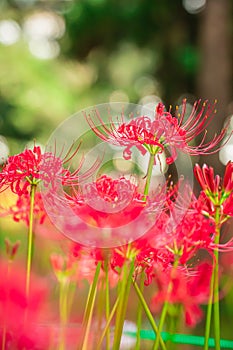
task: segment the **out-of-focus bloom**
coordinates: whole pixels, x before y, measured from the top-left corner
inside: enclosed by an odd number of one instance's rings
[[[27,191],[26,193],[18,197],[17,201],[16,201],[15,205],[13,205],[5,212],[8,214],[12,215],[13,219],[13,220],[17,222],[22,221],[26,223],[26,225],[29,225],[29,221],[30,201],[30,195]],[[34,201],[33,216],[35,221],[39,222],[39,224],[43,224],[45,219],[46,215],[44,208],[43,203],[41,196],[41,193],[37,192],[36,191]]]
[[[199,322],[200,322],[203,315],[200,305],[204,303],[208,302],[210,279],[212,269],[208,263],[203,262],[203,263],[199,265],[189,273],[183,269],[175,269],[172,267],[166,271],[158,270],[155,274],[155,280],[158,290],[152,298],[152,307],[157,311],[162,306],[165,301],[167,301],[171,304],[183,305],[186,324],[189,326],[194,327]],[[168,290],[169,283],[172,287]]]
[[[17,253],[18,249],[20,245],[20,241],[15,241],[17,242],[13,243],[7,238],[5,238],[5,241],[6,253],[9,260],[13,260],[15,256]]]
[[[135,219],[140,213],[146,204],[143,200],[143,195],[139,194],[135,183],[123,177],[117,179],[113,179],[109,176],[103,175],[95,182],[86,184],[83,188],[82,194],[76,191],[70,196],[66,195],[74,212],[87,223],[88,221],[91,225],[99,227],[118,227],[119,225],[125,225]]]
[[[13,264],[9,270],[9,264],[2,261],[0,261],[0,342],[2,345],[3,330],[5,329],[6,342],[5,349],[45,350],[49,348],[49,338],[48,329],[41,327],[41,323],[44,321],[48,311],[47,299],[48,295],[46,286],[42,281],[42,280],[33,275],[32,278],[31,288],[29,297],[26,296],[25,287],[25,270],[21,268],[19,264]]]
[[[138,242],[142,242],[143,251],[147,250],[149,252],[154,250],[155,248],[157,256],[155,262],[160,261],[165,269],[168,265],[167,258],[169,257],[170,265],[173,264],[174,260],[179,260],[179,264],[185,265],[196,253],[200,249],[206,249],[212,253],[215,228],[215,223],[213,219],[204,215],[200,209],[201,204],[198,199],[194,196],[190,187],[185,185],[183,189],[180,189],[181,192],[178,196],[179,186],[171,184],[168,191],[166,200],[164,204],[164,208],[149,231]],[[162,263],[162,258],[166,256],[167,257]],[[153,262],[153,258],[148,260]],[[170,251],[170,255],[166,253]],[[188,194],[185,192],[191,192]],[[161,258],[157,258],[161,255]]]
[[[177,156],[177,148],[182,151],[191,155],[208,154],[213,153],[217,151],[216,147],[223,138],[226,132],[226,128],[223,129],[220,134],[216,136],[209,142],[205,142],[206,132],[198,146],[188,144],[204,131],[213,118],[215,110],[215,104],[211,105],[206,100],[202,105],[200,100],[196,101],[190,114],[186,121],[184,121],[186,110],[186,100],[183,100],[181,113],[176,117],[169,112],[165,111],[165,106],[161,103],[158,104],[155,115],[153,120],[146,116],[142,116],[134,118],[130,122],[126,122],[123,115],[114,121],[111,117],[109,124],[105,124],[96,110],[97,120],[93,120],[90,116],[86,116],[88,123],[97,136],[106,141],[119,146],[125,147],[124,154],[125,159],[131,159],[131,147],[136,146],[143,155],[148,151],[151,154],[162,153],[166,148],[170,154],[166,159],[167,164],[174,162]]]
[[[72,260],[71,254],[66,256],[60,254],[52,253],[50,257],[51,264],[54,272],[57,279],[60,283],[67,280],[68,281],[72,281],[77,265],[73,258]]]
[[[139,275],[144,271],[146,276],[144,283],[146,286],[150,284],[155,276],[156,270],[155,266],[160,266],[161,270],[164,271],[172,265],[174,261],[174,256],[165,246],[159,249],[154,248],[151,244],[150,239],[150,234],[134,242],[133,246],[134,245],[138,251],[136,258],[135,265],[135,279]]]

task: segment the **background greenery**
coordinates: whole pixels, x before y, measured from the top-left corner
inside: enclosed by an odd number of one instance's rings
[[[231,114],[232,104],[232,57],[231,48],[232,24],[231,0],[176,0],[172,1],[166,0],[79,0],[75,1],[67,0],[48,1],[36,0],[0,0],[0,132],[8,141],[11,153],[22,150],[27,142],[35,139],[43,144],[57,125],[75,112],[90,106],[111,101],[121,101],[135,103],[157,102],[160,98],[167,106],[179,104],[184,96],[192,103],[197,98],[219,99],[219,117],[210,131],[210,136],[222,127],[224,119]],[[218,162],[216,157],[209,162]],[[11,25],[6,30],[6,22]]]

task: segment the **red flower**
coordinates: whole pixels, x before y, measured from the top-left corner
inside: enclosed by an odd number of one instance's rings
[[[220,207],[220,213],[222,216],[222,222],[225,220],[226,216],[232,216],[233,212],[233,162],[229,162],[226,166],[225,173],[222,181],[219,175],[215,176],[213,168],[207,166],[205,163],[202,168],[197,164],[195,165],[194,169],[194,173],[206,197],[207,207],[207,213],[213,216],[217,207]]]
[[[126,122],[123,116],[119,117],[114,121],[111,117],[109,126],[105,124],[96,110],[97,121],[94,121],[90,116],[86,116],[88,123],[97,136],[104,140],[113,144],[125,147],[124,154],[125,159],[130,159],[131,155],[131,147],[136,146],[143,155],[148,151],[152,154],[156,154],[162,152],[166,147],[171,154],[167,159],[168,164],[174,162],[177,156],[177,149],[190,154],[195,155],[208,153],[209,154],[217,151],[216,147],[223,138],[227,129],[225,127],[219,135],[214,137],[212,141],[205,143],[205,134],[199,145],[195,146],[188,145],[193,139],[204,131],[213,118],[215,105],[211,105],[205,102],[201,105],[201,100],[195,102],[192,110],[187,120],[184,122],[186,107],[186,101],[184,99],[181,112],[178,117],[173,117],[170,112],[166,112],[163,104],[159,103],[156,109],[154,120],[146,116],[137,117],[129,122]]]
[[[18,249],[20,245],[20,241],[15,241],[17,242],[13,243],[7,238],[5,238],[5,241],[6,253],[9,260],[13,260],[15,256],[17,253]]]
[[[156,270],[155,279],[158,290],[152,298],[152,307],[157,311],[166,300],[171,304],[183,305],[186,324],[192,327],[196,325],[201,320],[203,313],[199,305],[208,302],[210,278],[212,269],[210,265],[206,263],[202,263],[189,273],[186,270],[178,268],[176,269],[172,268],[166,271]],[[172,288],[168,292],[168,285],[172,282]]]
[[[95,182],[87,184],[83,187],[82,193],[74,192],[72,196],[67,196],[68,200],[69,200],[73,210],[78,216],[84,219],[84,221],[89,222],[93,225],[99,227],[117,227],[120,225],[125,225],[137,217],[145,206],[145,202],[143,200],[143,195],[140,195],[137,191],[137,186],[131,181],[123,177],[116,179],[103,175]]]
[[[70,281],[73,279],[75,271],[77,267],[75,262],[73,258],[69,255],[66,256],[54,253],[53,252],[50,256],[50,258],[51,264],[55,275],[57,279],[60,283],[64,281]]]
[[[41,150],[39,146],[34,146],[33,150],[26,149],[25,151],[19,154],[9,157],[7,163],[3,167],[2,171],[0,174],[0,185],[3,189],[10,186],[12,192],[16,193],[20,195],[26,193],[29,186],[33,184],[38,184],[40,177],[40,167],[42,160],[42,155]]]
[[[56,156],[50,152],[45,152],[43,155],[39,146],[34,146],[33,150],[27,149],[22,153],[9,157],[7,162],[3,167],[0,173],[0,189],[4,190],[9,187],[10,187],[12,191],[20,196],[28,192],[28,188],[32,185],[38,185],[42,180],[44,187],[56,188],[59,183],[65,186],[68,186],[76,184],[90,176],[99,164],[98,158],[91,168],[85,173],[81,175],[79,173],[84,159],[81,160],[78,168],[74,172],[70,172],[69,167],[66,170],[63,165],[69,163],[79,150],[79,145],[73,153],[69,150],[65,157]]]
[[[25,291],[25,270],[20,267],[19,264],[13,264],[10,269],[8,264],[2,261],[0,263],[0,343],[2,344],[3,331],[4,327],[6,331],[6,340],[5,349],[34,350],[43,350],[49,348],[49,338],[48,329],[41,327],[41,322],[44,322],[46,307],[46,302],[48,294],[46,286],[40,279],[35,276],[32,277],[30,296],[27,298]]]
[[[17,222],[21,221],[25,222],[28,227],[29,223],[29,219],[30,201],[30,195],[27,191],[26,193],[19,196],[15,204],[15,205],[12,206],[7,210],[7,214],[9,214],[13,216],[13,220]],[[46,216],[41,195],[41,193],[37,192],[35,193],[34,204],[34,219],[38,221],[40,223],[38,224],[43,224]]]

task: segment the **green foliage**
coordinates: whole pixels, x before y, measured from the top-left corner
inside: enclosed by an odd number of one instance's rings
[[[26,142],[35,138],[41,142],[45,142],[53,129],[64,119],[85,107],[122,98],[126,101],[138,103],[146,96],[151,95],[159,96],[166,103],[175,103],[181,94],[194,92],[195,74],[198,65],[197,52],[195,41],[197,17],[188,15],[182,6],[182,1],[120,0],[85,0],[61,2],[53,1],[46,3],[38,1],[12,1],[1,2],[2,9],[0,19],[15,19],[21,27],[21,40],[10,46],[3,46],[0,42],[0,134],[6,136],[12,145],[24,146]],[[65,35],[59,41],[61,53],[59,57],[49,60],[42,60],[32,56],[29,50],[29,44],[23,32],[24,20],[34,13],[48,10],[64,18],[66,27]]]

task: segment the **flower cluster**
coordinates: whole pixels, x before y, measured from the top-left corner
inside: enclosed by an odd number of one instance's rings
[[[131,158],[133,146],[144,155],[149,154],[149,162],[145,177],[140,184],[133,175],[116,177],[103,174],[93,179],[92,175],[98,170],[99,158],[85,173],[80,172],[85,158],[80,157],[78,166],[73,172],[69,163],[78,152],[79,148],[63,157],[55,155],[51,152],[42,152],[39,146],[8,158],[0,172],[0,191],[12,191],[16,195],[14,203],[7,208],[1,202],[1,215],[10,215],[15,222],[25,222],[28,228],[26,269],[21,267],[23,244],[13,243],[6,239],[6,258],[0,262],[0,341],[2,349],[61,349],[120,349],[123,343],[124,324],[128,307],[137,323],[137,330],[135,334],[135,350],[142,348],[140,329],[149,323],[156,335],[153,349],[168,349],[162,331],[178,332],[187,325],[193,327],[204,318],[202,304],[207,304],[205,335],[205,350],[209,343],[212,306],[215,314],[215,344],[220,346],[220,336],[216,329],[220,328],[218,304],[219,296],[219,253],[233,250],[233,238],[222,240],[225,223],[233,216],[233,162],[227,163],[223,178],[215,174],[212,167],[195,165],[194,173],[201,187],[200,194],[195,194],[185,179],[179,179],[176,183],[168,177],[164,184],[149,192],[156,156],[164,152],[167,165],[176,162],[177,150],[193,155],[215,152],[226,131],[225,129],[209,142],[205,142],[206,128],[214,116],[215,104],[196,102],[189,116],[186,115],[186,101],[183,101],[180,113],[178,108],[174,115],[159,102],[153,118],[143,115],[127,120],[123,115],[105,124],[98,112],[96,120],[86,115],[87,122],[96,136],[105,141],[124,148],[123,155],[126,160]],[[76,243],[66,237],[47,248],[44,236],[37,243],[35,222],[45,226],[49,219],[45,209],[48,203],[55,208],[53,222],[63,220],[69,229],[75,231]],[[121,242],[119,246],[108,244],[104,247],[83,244],[82,237],[87,229],[100,235],[100,241]],[[34,259],[42,259],[42,254],[46,266],[33,267]],[[194,138],[204,132],[203,137],[198,146],[193,144]],[[39,190],[39,183],[45,191],[45,200]],[[84,294],[88,285],[89,290],[85,305]],[[75,324],[75,335],[70,329],[70,324]],[[44,274],[43,281],[33,273]],[[144,321],[142,310],[149,321]],[[150,290],[150,299],[145,297]],[[178,328],[169,329],[170,324]],[[118,241],[117,234],[123,235]]]

